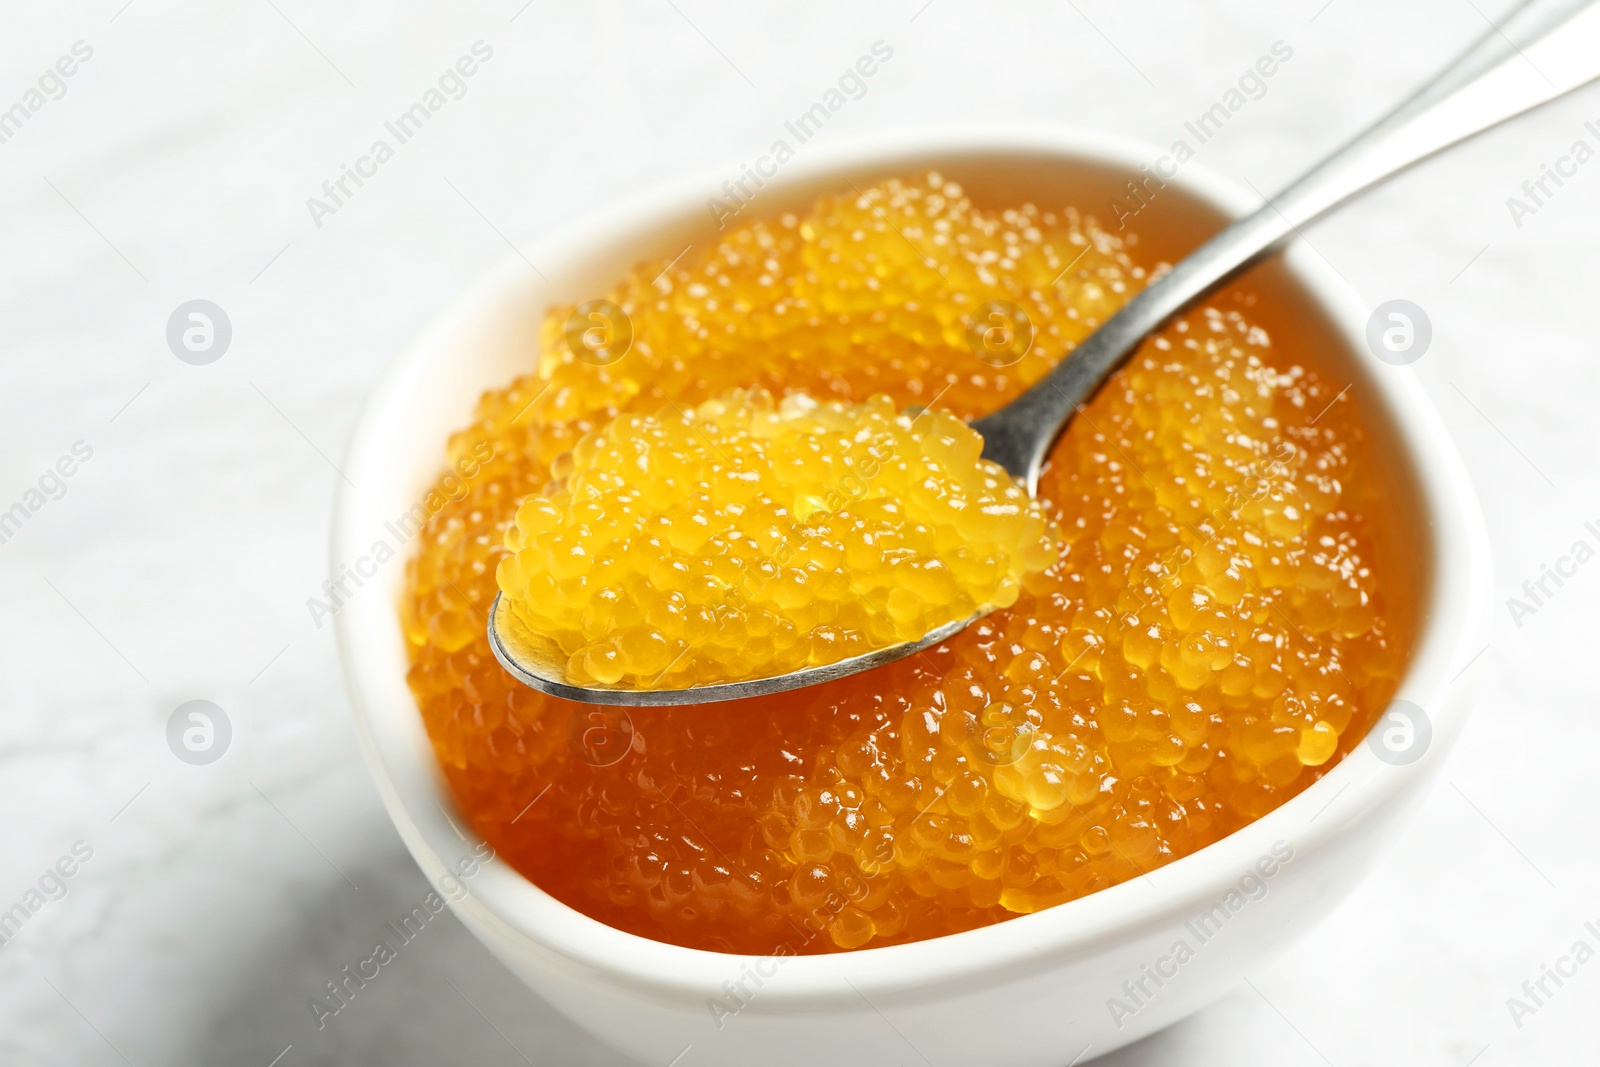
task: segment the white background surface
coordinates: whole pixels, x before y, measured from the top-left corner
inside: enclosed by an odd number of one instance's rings
[[[950,0],[764,5],[668,0],[597,6],[515,0],[450,4],[73,0],[0,12],[0,110],[81,38],[95,55],[0,151],[0,511],[81,439],[94,456],[0,551],[0,910],[12,905],[80,838],[94,858],[0,950],[0,1063],[19,1064],[484,1064],[619,1062],[523,989],[449,916],[442,916],[321,1032],[306,1002],[427,891],[381,809],[349,724],[329,627],[316,628],[305,604],[321,585],[335,466],[364,392],[403,342],[470,280],[563,220],[677,174],[754,158],[879,38],[895,55],[821,135],[830,140],[940,119],[1035,118],[1083,124],[1168,144],[1280,38],[1295,56],[1197,159],[1269,192],[1352,133],[1480,33],[1504,5],[1475,0],[1002,3]],[[1518,1028],[1505,1002],[1600,920],[1594,808],[1597,562],[1519,626],[1500,608],[1478,713],[1423,809],[1373,877],[1317,931],[1208,1011],[1106,1061],[1120,1065],[1593,1064],[1600,1053],[1600,961],[1591,962]],[[1600,159],[1517,228],[1504,201],[1600,120],[1600,89],[1589,89],[1415,172],[1310,232],[1310,239],[1371,305],[1404,296],[1432,316],[1434,345],[1416,367],[1460,444],[1486,507],[1502,601],[1564,553],[1600,513],[1590,429],[1600,392],[1594,349]],[[453,102],[319,230],[304,204],[480,38],[495,54]],[[166,748],[166,717],[191,698],[216,700],[233,720],[233,746],[219,763],[191,768]],[[174,359],[163,336],[172,309],[199,296],[227,309],[235,338],[220,362],[199,368]]]

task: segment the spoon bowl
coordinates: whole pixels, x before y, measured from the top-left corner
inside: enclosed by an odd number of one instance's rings
[[[563,681],[567,656],[546,639],[529,631],[505,602],[504,594],[497,594],[491,607],[488,634],[492,652],[503,667],[525,685],[552,696],[580,702],[616,706],[669,706],[710,703],[764,696],[832,681],[913,655],[950,638],[990,612],[981,611],[938,627],[914,642],[897,643],[864,654],[779,675],[676,689],[651,689],[593,686],[576,686]]]

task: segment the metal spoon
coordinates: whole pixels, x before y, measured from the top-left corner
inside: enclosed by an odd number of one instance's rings
[[[1589,6],[1594,0],[1530,0],[1518,7],[1421,91],[1319,164],[1254,213],[1230,225],[1135,296],[1043,378],[1003,408],[971,423],[984,439],[983,457],[998,463],[1036,495],[1039,473],[1050,448],[1077,410],[1151,332],[1267,254],[1278,249],[1303,226],[1364,191],[1440,151],[1600,77],[1600,61],[1586,60],[1581,71],[1552,80],[1522,52]],[[565,658],[549,641],[527,632],[498,594],[491,609],[488,634],[493,654],[514,677],[530,687],[565,699],[601,705],[658,706],[713,702],[772,694],[834,680],[914,654],[954,635],[988,612],[944,625],[921,638],[829,664],[769,677],[679,689],[582,687],[565,681]]]

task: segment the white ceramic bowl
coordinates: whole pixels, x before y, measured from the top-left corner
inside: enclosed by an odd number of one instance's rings
[[[685,949],[620,932],[570,909],[496,859],[461,888],[447,876],[478,842],[458,837],[450,799],[404,677],[408,662],[395,612],[412,543],[398,541],[399,522],[441,473],[446,436],[468,422],[477,395],[533,365],[539,317],[551,303],[594,298],[643,257],[668,256],[715,231],[706,203],[737,167],[686,181],[593,217],[527,251],[549,284],[516,257],[467,291],[385,373],[366,405],[349,450],[333,530],[333,567],[355,563],[383,541],[399,551],[336,616],[337,630],[360,740],[390,816],[427,877],[456,896],[455,913],[511,970],[567,1016],[608,1043],[650,1064],[935,1064],[1052,1067],[1099,1055],[1161,1028],[1217,998],[1327,913],[1356,883],[1387,834],[1409,814],[1461,727],[1475,680],[1469,661],[1486,642],[1491,583],[1482,518],[1452,442],[1410,371],[1374,360],[1363,342],[1368,310],[1335,272],[1302,246],[1257,270],[1263,311],[1311,317],[1325,343],[1311,361],[1351,383],[1392,483],[1383,506],[1419,538],[1419,559],[1403,569],[1414,582],[1420,634],[1399,696],[1426,710],[1433,736],[1421,760],[1394,766],[1363,744],[1304,793],[1230,836],[1151,874],[1069,903],[991,927],[917,943],[824,956],[760,959]],[[749,211],[770,214],[887,175],[938,169],[992,202],[1078,203],[1106,218],[1105,199],[1161,150],[1104,135],[1055,127],[987,125],[886,136],[838,148],[803,147],[757,195]],[[1258,199],[1190,162],[1135,220],[1147,249],[1179,255],[1224,219],[1254,208]],[[743,1007],[730,1018],[710,1006],[742,988]]]

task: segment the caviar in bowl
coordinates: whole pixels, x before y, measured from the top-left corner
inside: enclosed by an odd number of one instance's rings
[[[1016,918],[929,928],[919,939],[818,955],[806,939],[670,943],[660,930],[627,931],[568,906],[499,861],[477,878],[457,912],[529,984],[584,1026],[642,1058],[668,1061],[688,1044],[700,1061],[871,1062],[908,1054],[906,1038],[951,1062],[1054,1063],[1121,1045],[1219,996],[1238,975],[1331,906],[1455,735],[1472,674],[1452,680],[1483,621],[1483,548],[1475,507],[1448,442],[1411,379],[1360,349],[1365,312],[1327,270],[1292,250],[1241,282],[1255,295],[1250,313],[1327,383],[1309,402],[1349,396],[1376,461],[1368,508],[1394,537],[1382,570],[1388,608],[1410,633],[1389,692],[1424,710],[1432,727],[1430,748],[1412,763],[1399,764],[1351,738],[1333,769],[1286,801],[1192,852],[1100,889],[1009,911]],[[374,532],[426,499],[438,472],[440,442],[469,421],[479,394],[525,371],[547,307],[604,294],[639,261],[671,256],[717,232],[704,207],[706,182],[688,184],[620,210],[544,246],[534,259],[556,283],[544,287],[519,261],[470,292],[389,372],[368,408],[351,453],[353,489],[341,496],[334,554],[341,560],[368,551]],[[889,176],[936,172],[985,204],[1076,204],[1098,213],[1145,156],[1140,147],[1074,132],[1020,130],[910,138],[795,161],[748,209],[772,217]],[[351,601],[337,619],[364,744],[397,825],[429,875],[440,877],[462,844],[439,808],[454,806],[407,681],[407,640],[393,606],[406,595],[405,575],[393,567],[379,583],[388,592]],[[1189,166],[1140,212],[1141,261],[1173,260],[1249,200]],[[823,894],[817,925],[834,948],[854,948]],[[1307,766],[1324,762],[1314,720],[1296,746]],[[1185,924],[1210,913],[1204,942]],[[537,817],[539,799],[527,813],[507,813],[506,825]],[[510,838],[501,842],[506,857],[528,866]]]

